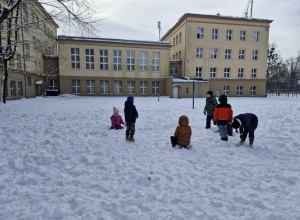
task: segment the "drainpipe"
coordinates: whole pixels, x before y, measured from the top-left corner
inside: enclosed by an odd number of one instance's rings
[[[186,41],[187,35],[187,27],[186,29],[187,21],[187,16],[185,19],[185,37],[184,52],[184,78],[186,75],[186,49],[187,39]]]
[[[28,98],[27,85],[27,79],[26,64],[25,49],[24,34],[24,10],[23,3],[21,7],[21,12],[22,16],[21,16],[22,32],[22,36],[23,52],[23,61],[24,69],[25,85],[25,97]]]

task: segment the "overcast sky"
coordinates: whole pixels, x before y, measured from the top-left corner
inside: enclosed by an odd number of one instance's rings
[[[188,13],[207,14],[214,15],[218,13],[225,16],[236,16],[241,17],[247,5],[249,0],[113,0],[97,0],[100,10],[100,17],[104,19],[102,27],[99,27],[98,37],[125,39],[144,40],[158,40],[159,36],[156,22],[161,21],[162,31],[164,35],[178,20],[183,14]],[[269,43],[276,42],[278,46],[278,50],[284,59],[297,55],[300,48],[300,0],[254,0],[253,9],[253,18],[260,18],[274,20],[271,24],[270,31]]]

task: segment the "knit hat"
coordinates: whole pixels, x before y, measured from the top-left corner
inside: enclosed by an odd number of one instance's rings
[[[133,96],[129,96],[128,95],[127,100],[132,102],[133,104],[134,102],[134,97]]]
[[[113,108],[113,114],[115,115],[119,115],[119,110],[114,107]]]
[[[234,129],[238,129],[240,127],[241,123],[242,122],[238,119],[234,119],[232,125],[232,126]]]
[[[227,96],[225,95],[221,95],[218,100],[219,100],[220,103],[227,103]]]
[[[209,91],[205,94],[211,94],[209,95],[213,96],[213,91],[209,90],[211,91]]]

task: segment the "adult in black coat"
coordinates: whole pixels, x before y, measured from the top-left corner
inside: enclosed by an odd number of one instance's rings
[[[241,114],[234,117],[233,121],[232,126],[234,129],[238,129],[239,128],[240,133],[240,137],[241,141],[236,145],[238,146],[242,146],[245,141],[247,137],[247,136],[249,132],[249,146],[253,147],[254,137],[254,132],[258,125],[258,118],[255,114],[249,113],[244,113],[246,114]]]
[[[127,127],[126,132],[126,140],[129,140],[133,142],[134,140],[133,135],[134,137],[135,131],[135,126],[136,118],[138,118],[138,113],[134,104],[134,97],[130,96],[128,96],[127,99],[127,101],[125,101],[125,106],[124,110],[125,118],[125,122]]]

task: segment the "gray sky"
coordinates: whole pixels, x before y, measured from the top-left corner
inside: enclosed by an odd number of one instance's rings
[[[173,26],[184,13],[188,13],[209,14],[214,15],[218,13],[225,16],[237,16],[241,17],[247,5],[249,0],[159,0],[99,0],[100,17],[104,19],[102,27],[98,29],[102,31],[96,35],[100,37],[128,39],[141,40],[158,40],[158,33],[157,22],[161,21],[162,30],[164,35]],[[300,0],[254,0],[253,9],[253,18],[260,18],[274,20],[271,24],[269,42],[276,42],[278,46],[278,50],[284,59],[297,55],[300,48]]]

